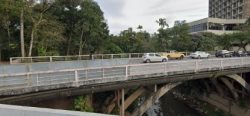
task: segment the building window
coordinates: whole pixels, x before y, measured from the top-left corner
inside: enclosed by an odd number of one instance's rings
[[[223,26],[221,24],[213,23],[209,23],[209,30],[223,30]]]
[[[190,32],[198,32],[202,31],[207,30],[207,24],[206,23],[202,23],[202,24],[193,25],[190,30]]]

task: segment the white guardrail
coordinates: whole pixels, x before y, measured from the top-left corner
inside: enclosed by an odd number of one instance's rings
[[[181,61],[161,63],[143,64],[139,64],[118,66],[106,67],[92,68],[72,69],[53,71],[27,72],[29,73],[4,74],[0,74],[0,90],[7,90],[15,88],[43,87],[64,84],[62,85],[68,84],[68,87],[73,87],[85,85],[102,83],[119,81],[130,80],[136,78],[148,78],[157,76],[161,76],[175,74],[175,72],[182,73],[186,73],[203,71],[220,70],[233,68],[246,67],[250,66],[250,57],[243,57],[241,58],[229,58],[213,59],[197,60]]]
[[[92,56],[88,55],[83,55],[67,56],[44,56],[28,57],[11,57],[10,60],[10,64],[29,63],[38,62],[47,62],[64,61],[81,60],[86,60],[103,59],[111,59],[128,58],[140,58],[142,57],[144,53],[125,53],[123,54],[93,54]]]

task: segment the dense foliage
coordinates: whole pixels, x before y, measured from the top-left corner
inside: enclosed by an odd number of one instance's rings
[[[120,32],[118,35],[110,35],[107,23],[99,6],[95,1],[91,0],[0,0],[0,59],[6,60],[10,57],[21,56],[22,51],[26,53],[26,56],[62,55],[94,54],[95,53],[124,53],[147,52],[158,52],[170,50],[187,51],[194,51],[199,50],[210,51],[215,49],[216,47],[222,49],[229,49],[233,46],[237,46],[242,49],[246,49],[246,47],[250,42],[250,20],[247,21],[245,25],[239,26],[241,32],[228,35],[217,36],[211,33],[203,33],[196,35],[189,34],[189,26],[185,23],[176,23],[171,29],[164,18],[160,18],[155,23],[159,23],[159,29],[153,35],[144,30],[142,25],[138,25],[138,29],[129,28]],[[24,31],[24,36],[20,33]],[[23,45],[24,49],[21,49],[21,45]],[[23,37],[24,42],[21,42]]]
[[[85,96],[81,96],[77,98],[74,100],[74,110],[79,111],[88,112],[92,112],[95,110],[91,107],[93,106],[89,106],[91,105],[89,104],[86,97]]]

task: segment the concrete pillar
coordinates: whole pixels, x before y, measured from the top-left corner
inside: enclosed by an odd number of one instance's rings
[[[152,106],[153,106],[156,101],[157,100],[162,97],[162,96],[173,88],[182,83],[174,83],[172,84],[167,84],[160,88],[160,90],[159,88],[157,92],[153,92],[144,102],[140,107],[136,108],[132,114],[130,115],[133,116],[141,116]]]
[[[226,29],[226,28],[225,24],[222,24],[222,30],[225,31]]]
[[[122,98],[121,91],[119,90],[117,91],[115,91],[115,97],[110,101],[111,102],[106,104],[109,104],[104,107],[106,108],[103,108],[103,112],[107,114],[109,114],[113,111],[116,106],[119,108],[121,107],[121,96]],[[126,94],[128,90],[126,90],[128,89],[124,90],[124,96]]]
[[[124,99],[125,96],[124,89],[122,89],[121,92],[121,97],[122,99],[121,100],[120,113],[121,116],[125,116],[124,102],[125,97]]]
[[[145,89],[142,87],[140,88],[132,94],[125,100],[124,109],[126,110],[135,100],[145,92]]]
[[[88,105],[89,106],[93,108],[93,94],[90,94],[86,96],[86,102]]]

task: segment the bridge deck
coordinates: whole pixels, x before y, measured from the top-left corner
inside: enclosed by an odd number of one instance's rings
[[[162,76],[169,77],[172,75],[187,74],[191,74],[191,76],[195,73],[204,72],[208,72],[221,71],[231,69],[236,69],[241,70],[241,68],[250,67],[250,57],[244,57],[242,58],[238,58],[216,59],[196,60],[180,61],[161,63],[147,64],[138,64],[115,66],[94,67],[90,68],[77,68],[61,70],[36,71],[34,72],[23,72],[11,74],[0,74],[0,95],[13,95],[39,91],[64,88],[85,86],[90,85],[96,85],[105,83],[116,82],[124,82],[128,80],[162,77]]]

